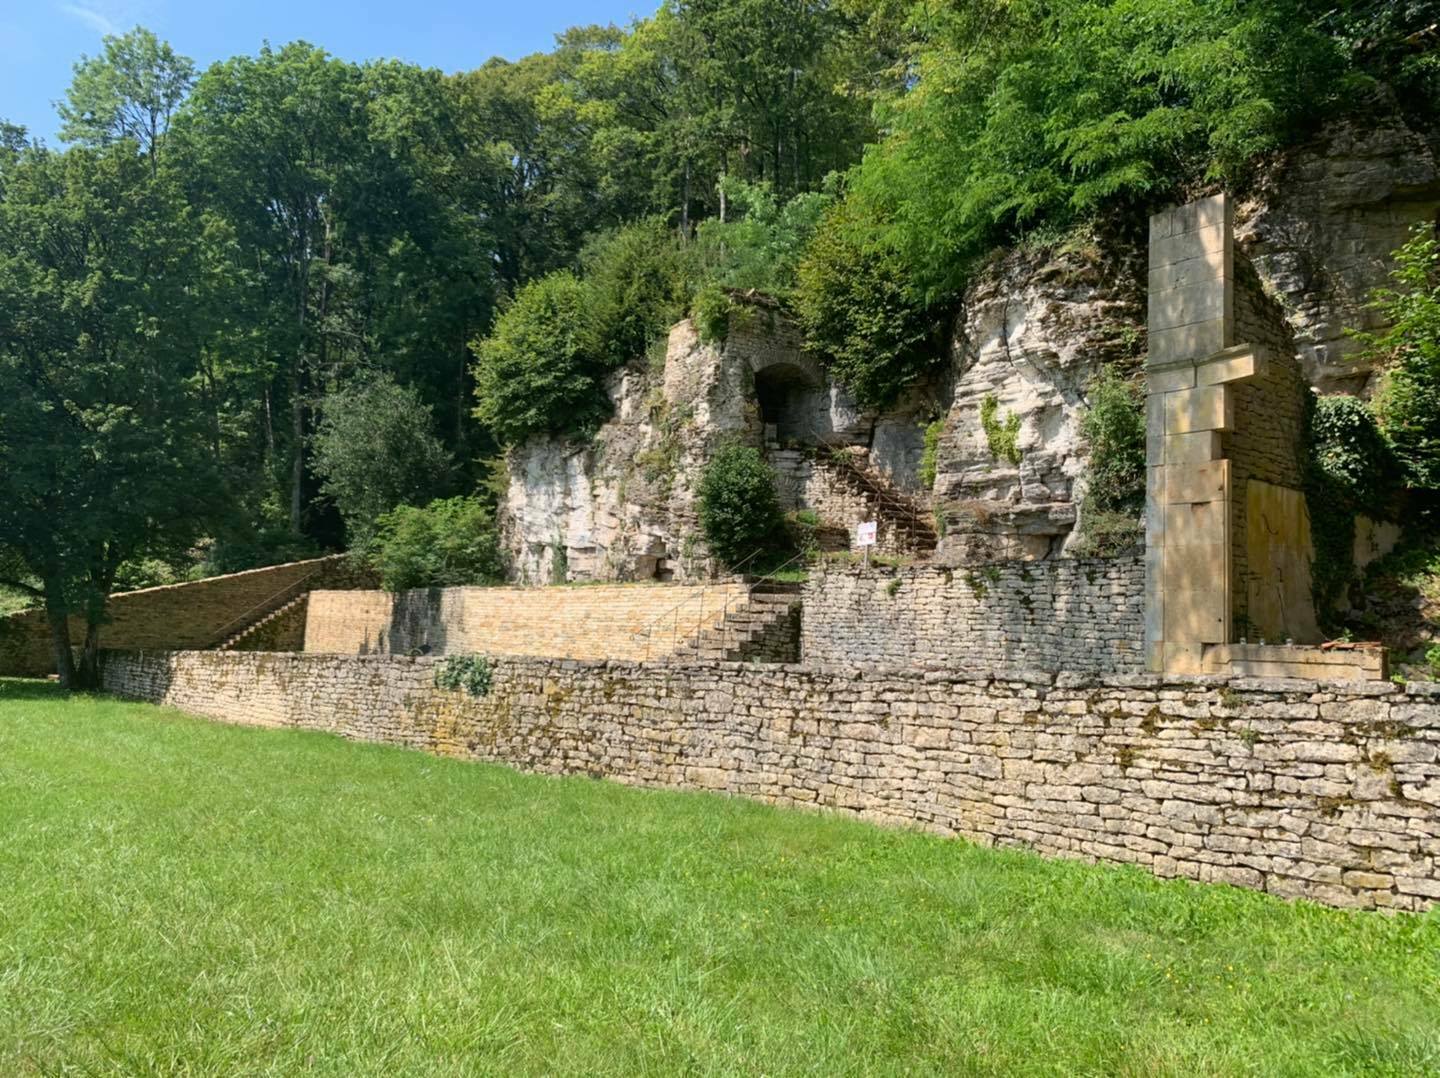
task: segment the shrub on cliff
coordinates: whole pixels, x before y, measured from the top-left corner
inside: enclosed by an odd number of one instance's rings
[[[911,268],[894,247],[866,235],[866,223],[854,220],[850,207],[843,204],[826,215],[799,266],[794,306],[808,346],[820,354],[836,379],[847,387],[862,407],[880,409],[893,402],[903,389],[923,377],[944,355],[935,338],[936,319],[913,288]]]
[[[758,551],[765,551],[784,544],[784,523],[776,491],[774,472],[755,448],[730,444],[720,449],[706,468],[699,489],[699,510],[700,520],[711,552],[727,565],[736,566]]]
[[[1397,267],[1392,275],[1393,287],[1376,291],[1372,303],[1390,327],[1382,333],[1368,336],[1366,357],[1383,364],[1383,376],[1374,402],[1380,425],[1401,464],[1410,486],[1440,491],[1440,243],[1429,226],[1419,226],[1412,239],[1396,251]]]
[[[416,588],[500,583],[503,579],[505,566],[493,514],[487,505],[473,498],[459,497],[434,501],[423,507],[402,506],[381,517],[367,556],[381,577],[382,587],[391,592]]]
[[[586,358],[605,370],[616,369],[643,355],[656,340],[663,340],[672,325],[685,315],[694,276],[692,252],[660,218],[645,218],[631,225],[601,234],[590,242],[581,254],[582,280],[590,295]]]
[[[594,342],[589,290],[572,273],[561,271],[545,276],[520,289],[511,305],[499,316],[490,335],[475,342],[476,417],[504,444],[517,444],[533,434],[585,430],[603,419],[607,405],[599,368],[586,350]]]
[[[1144,413],[1138,388],[1113,366],[1106,366],[1089,386],[1089,403],[1080,420],[1080,431],[1089,452],[1085,488],[1076,553],[1082,556],[1113,557],[1129,552],[1143,542],[1143,528],[1140,522],[1145,498],[1146,440]]]

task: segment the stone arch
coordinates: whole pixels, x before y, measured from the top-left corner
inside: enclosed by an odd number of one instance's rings
[[[815,442],[818,436],[815,429],[817,410],[822,410],[827,384],[818,364],[809,357],[795,355],[752,366],[756,397],[767,443],[773,441],[781,444]]]

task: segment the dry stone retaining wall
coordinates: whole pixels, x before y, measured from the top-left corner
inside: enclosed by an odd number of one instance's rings
[[[956,569],[921,566],[890,571],[855,568],[813,574],[805,586],[800,655],[806,663],[934,663],[966,668],[1025,668],[1079,672],[1138,673],[1144,669],[1144,562],[1140,557],[1113,559],[1063,559],[1035,562],[1010,562]]]
[[[102,674],[107,690],[235,723],[309,729],[544,772],[602,776],[637,785],[686,787],[853,812],[876,820],[911,824],[989,844],[1029,846],[1044,853],[1142,865],[1159,875],[1224,882],[1341,906],[1421,910],[1440,898],[1440,686],[1156,676],[1099,677],[740,664],[676,665],[521,658],[495,659],[491,692],[482,698],[434,687],[435,659],[222,652],[107,653]]]

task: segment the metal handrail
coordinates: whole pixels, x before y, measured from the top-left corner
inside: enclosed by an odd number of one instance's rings
[[[322,570],[316,569],[288,585],[280,589],[226,624],[207,644],[207,649],[213,649],[227,641],[236,627],[246,624],[256,613],[267,607],[271,609],[264,611],[267,615],[278,608],[275,604],[283,605],[295,596],[281,598],[288,592],[294,591],[298,594],[303,585],[319,574]]]
[[[632,633],[631,640],[643,635],[648,638],[653,635],[653,629],[673,614],[677,614],[680,609],[696,600],[697,596],[692,595],[664,611]],[[758,548],[731,569],[731,576],[741,575],[745,567],[766,552],[765,548]],[[701,587],[700,597],[703,613],[703,596],[706,589],[728,585],[734,581],[706,581]]]

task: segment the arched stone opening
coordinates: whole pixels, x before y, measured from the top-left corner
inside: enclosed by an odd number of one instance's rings
[[[755,389],[766,443],[775,445],[810,444],[820,439],[815,429],[817,413],[822,407],[823,384],[816,374],[800,365],[782,362],[769,365],[755,372]]]

